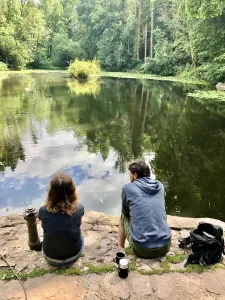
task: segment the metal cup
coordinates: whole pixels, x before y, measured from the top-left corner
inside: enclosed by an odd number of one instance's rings
[[[116,255],[116,264],[119,265],[119,263],[120,259],[124,259],[125,258],[125,254],[122,252],[117,252]]]

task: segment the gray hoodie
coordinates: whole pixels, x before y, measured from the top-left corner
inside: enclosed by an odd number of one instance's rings
[[[164,187],[162,183],[154,180],[149,177],[143,177],[125,185],[122,190],[122,213],[126,216],[130,218],[130,232],[134,243],[138,246],[146,248],[159,248],[168,245],[171,239],[171,231],[167,223],[167,218],[165,208],[164,191]]]

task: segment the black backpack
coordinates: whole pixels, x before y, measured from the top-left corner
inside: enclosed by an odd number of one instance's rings
[[[224,249],[224,244],[223,229],[219,226],[208,223],[202,222],[204,223],[199,223],[198,228],[191,232],[189,237],[179,240],[180,244],[179,245],[180,248],[187,248],[191,249],[193,253],[189,256],[185,267],[191,264],[199,264],[204,266],[214,264],[220,262],[223,254],[225,254]]]

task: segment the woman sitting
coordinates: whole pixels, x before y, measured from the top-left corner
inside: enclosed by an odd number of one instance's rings
[[[39,209],[39,219],[41,220],[44,233],[43,246],[43,255],[48,263],[55,266],[63,266],[72,264],[81,256],[84,245],[81,229],[82,217],[84,214],[84,207],[78,203],[79,197],[75,185],[70,177],[62,173],[56,173],[53,177],[50,183],[46,204]]]

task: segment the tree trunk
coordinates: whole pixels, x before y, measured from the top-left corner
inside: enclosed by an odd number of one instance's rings
[[[138,10],[138,19],[137,34],[136,49],[136,57],[139,61],[139,52],[140,42],[140,38],[141,22],[141,4],[139,0],[138,7],[139,5]]]
[[[154,46],[154,9],[152,6],[151,19],[151,31],[150,46],[150,57],[153,58]]]
[[[144,57],[144,61],[146,64],[147,50],[147,22],[146,20],[145,29],[145,48]]]

